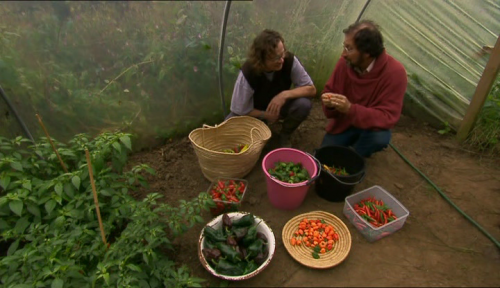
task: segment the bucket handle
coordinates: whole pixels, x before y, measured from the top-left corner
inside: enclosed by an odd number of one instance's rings
[[[321,168],[321,164],[319,160],[309,153],[308,152],[304,152],[313,159],[317,167],[317,175],[316,175],[309,180],[307,180],[309,181],[305,184],[308,185],[317,179],[320,175],[322,169]]]

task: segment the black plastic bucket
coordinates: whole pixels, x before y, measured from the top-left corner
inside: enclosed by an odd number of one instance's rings
[[[320,177],[316,180],[315,187],[316,193],[321,197],[329,201],[336,202],[342,202],[352,192],[355,185],[360,183],[363,181],[365,174],[365,162],[363,157],[353,150],[349,148],[341,146],[328,146],[315,150],[315,157],[321,164],[321,172]],[[323,163],[328,166],[343,167],[349,175],[335,175],[323,167]]]

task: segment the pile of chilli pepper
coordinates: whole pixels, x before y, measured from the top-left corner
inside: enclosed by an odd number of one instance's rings
[[[382,200],[378,200],[373,197],[370,197],[365,199],[354,205],[354,209],[358,215],[359,215],[363,218],[374,227],[380,227],[397,219],[396,215],[392,211],[388,206],[386,206]]]
[[[313,258],[318,259],[320,258],[319,254],[323,254],[333,249],[333,244],[339,240],[339,236],[336,232],[333,226],[329,224],[323,219],[319,219],[311,220],[304,218],[299,224],[297,229],[294,233],[295,236],[290,239],[290,244],[293,246],[299,246],[304,245],[312,249],[312,254]]]
[[[244,181],[229,179],[218,179],[215,183],[214,182],[209,190],[209,193],[216,204],[216,208],[211,208],[211,213],[214,215],[220,215],[221,213],[228,212],[237,211],[240,203],[245,193],[246,185]]]

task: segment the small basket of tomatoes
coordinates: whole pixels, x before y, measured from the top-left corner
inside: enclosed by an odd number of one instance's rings
[[[248,185],[248,181],[243,179],[229,178],[219,178],[210,184],[207,192],[212,198],[216,205],[216,207],[210,209],[213,216],[217,216],[224,213],[233,212],[239,211],[239,209],[244,198]]]

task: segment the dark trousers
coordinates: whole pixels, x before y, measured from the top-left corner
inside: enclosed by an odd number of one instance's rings
[[[305,97],[300,97],[302,98],[297,98],[287,101],[283,106],[280,111],[280,119],[283,119],[283,124],[281,133],[290,134],[306,119],[310,112],[312,107],[312,103],[310,99]],[[241,116],[232,112],[226,116],[226,120],[232,117],[237,116]]]
[[[331,134],[327,133],[324,137],[322,142],[321,147],[338,145],[347,147],[352,146],[357,153],[364,157],[369,157],[374,153],[380,151],[389,145],[391,137],[391,130],[384,130],[376,131],[359,129],[359,128],[352,127],[339,134]]]

